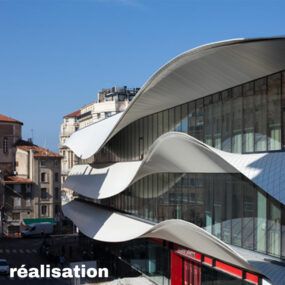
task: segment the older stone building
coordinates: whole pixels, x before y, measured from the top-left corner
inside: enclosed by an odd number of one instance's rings
[[[21,139],[21,128],[23,123],[19,121],[4,115],[0,113],[0,169],[3,175],[10,174],[12,173],[15,167],[15,157],[16,149],[15,145],[18,140]]]
[[[33,144],[31,140],[27,141],[22,140],[22,122],[11,118],[4,115],[0,115],[0,168],[1,172],[0,179],[1,232],[6,235],[19,235],[22,225],[37,221],[53,221],[59,216],[61,200],[60,196],[61,180],[60,182],[61,172],[61,156],[49,150]]]

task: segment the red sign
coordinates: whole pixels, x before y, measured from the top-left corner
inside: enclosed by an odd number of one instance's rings
[[[201,262],[202,258],[202,256],[200,253],[194,252],[196,251],[181,248],[179,250],[178,248],[175,252],[180,255],[187,258],[192,259],[196,261],[197,261]]]

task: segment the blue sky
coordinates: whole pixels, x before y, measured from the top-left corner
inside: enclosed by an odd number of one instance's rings
[[[140,87],[155,70],[178,54],[199,45],[214,41],[239,37],[277,36],[285,34],[285,1],[279,0],[131,0],[0,0],[0,112],[24,121],[23,138],[30,137],[33,128],[34,142],[54,150],[58,147],[59,126],[64,115],[95,99],[97,91],[104,87],[127,85],[131,87]]]

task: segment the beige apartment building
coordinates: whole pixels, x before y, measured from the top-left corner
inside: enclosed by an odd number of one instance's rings
[[[28,143],[30,142],[21,141],[17,147],[16,158],[16,171],[19,178],[30,179],[33,183],[33,197],[32,201],[34,210],[31,218],[56,218],[60,211],[60,191],[61,183],[60,179],[61,175],[61,167],[60,163],[61,157],[60,155],[44,148]]]
[[[114,99],[114,101],[92,102],[82,107],[80,110],[81,113],[78,119],[79,127],[79,129],[83,128],[93,123],[95,123],[99,121],[109,117],[123,111],[128,107],[129,101],[127,100],[119,101],[115,101]]]
[[[63,122],[60,129],[60,154],[63,158],[61,162],[62,176],[62,182],[64,182],[70,170],[74,165],[78,163],[78,159],[71,150],[64,146],[66,139],[70,137],[72,133],[78,130],[109,117],[114,115],[125,110],[134,96],[138,92],[139,88],[134,88],[130,89],[126,86],[122,87],[114,87],[101,90],[97,95],[98,100],[85,105],[78,110],[63,117]]]
[[[21,128],[24,123],[0,114],[0,138],[1,142],[0,153],[0,166],[1,174],[0,181],[2,186],[1,199],[1,233],[9,236],[18,235],[23,227],[30,223],[40,221],[46,221],[55,222],[60,216],[61,195],[60,197],[61,181],[60,182],[61,173],[61,156],[49,150],[33,144],[31,140],[27,141],[22,140]]]

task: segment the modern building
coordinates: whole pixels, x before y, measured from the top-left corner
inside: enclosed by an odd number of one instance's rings
[[[98,241],[103,242],[116,254],[137,268],[157,284],[185,285],[192,284],[285,284],[284,260],[285,256],[285,55],[285,38],[233,39],[205,45],[186,52],[173,59],[160,69],[145,83],[124,112],[93,124],[73,134],[65,144],[80,158],[80,164],[73,167],[63,187],[76,192],[76,198],[63,205],[63,213],[74,222],[82,233]]]
[[[27,141],[22,140],[22,127],[23,123],[19,121],[4,115],[0,115],[0,168],[1,172],[0,179],[0,184],[1,196],[0,200],[1,206],[1,233],[10,236],[19,235],[22,226],[35,221],[50,221],[56,219],[60,212],[61,198],[60,192],[61,186],[60,178],[61,174],[60,155],[49,150],[33,144],[31,140]]]

